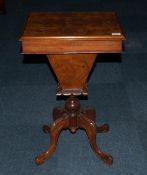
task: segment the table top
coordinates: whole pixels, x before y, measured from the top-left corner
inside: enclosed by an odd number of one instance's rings
[[[125,38],[120,26],[117,16],[115,12],[33,12],[28,15],[20,40],[22,43],[22,53],[27,54],[27,53],[36,54],[54,54],[75,53],[106,53],[110,52],[117,53],[122,51],[122,42]]]
[[[123,39],[125,38],[119,24],[117,16],[115,12],[39,12],[37,13],[33,12],[35,13],[30,13],[27,19],[24,31],[23,32],[21,39],[32,37],[34,38],[39,37],[62,38],[85,38],[114,39]]]

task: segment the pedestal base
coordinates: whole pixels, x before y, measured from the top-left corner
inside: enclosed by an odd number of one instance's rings
[[[47,158],[48,158],[52,155],[56,148],[59,134],[64,129],[68,129],[73,133],[75,133],[79,128],[81,129],[85,129],[86,132],[92,149],[104,162],[110,165],[112,164],[113,160],[112,156],[106,154],[101,151],[98,147],[96,143],[96,133],[107,132],[109,129],[109,125],[105,124],[99,127],[96,126],[96,121],[95,123],[96,117],[96,113],[94,109],[88,107],[82,110],[80,110],[80,104],[79,100],[76,97],[73,96],[69,97],[65,103],[65,108],[57,107],[53,110],[53,118],[54,122],[51,126],[45,125],[43,127],[43,131],[46,133],[50,134],[50,144],[47,150],[47,151],[36,157],[35,162],[39,165],[45,162]]]

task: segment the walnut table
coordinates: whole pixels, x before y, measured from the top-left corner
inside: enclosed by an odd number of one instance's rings
[[[59,107],[55,107],[53,111],[53,124],[43,126],[43,132],[50,134],[50,144],[47,150],[35,158],[36,164],[41,164],[55,151],[57,144],[59,134],[64,129],[68,129],[73,133],[75,133],[77,129],[85,129],[92,149],[104,162],[111,165],[113,161],[112,156],[103,153],[96,144],[96,132],[105,132],[109,130],[109,125],[107,124],[97,127],[95,122],[96,114],[95,110],[89,107],[82,109],[80,107],[80,103],[77,96],[87,96],[88,94],[86,83],[87,82],[87,78],[94,63],[97,55],[97,53],[120,53],[122,50],[122,42],[125,38],[123,34],[116,15],[114,12],[41,12],[37,13],[30,13],[26,21],[23,33],[20,39],[22,47],[22,54],[45,54],[47,57],[49,62],[53,69],[58,81],[57,96],[66,96],[68,97],[63,108]]]

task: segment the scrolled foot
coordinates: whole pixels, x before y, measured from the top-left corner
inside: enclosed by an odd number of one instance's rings
[[[108,124],[103,124],[103,125],[96,128],[96,132],[99,133],[108,132],[110,128]]]
[[[47,155],[46,157],[46,153],[44,153],[40,155],[35,158],[35,163],[38,165],[40,165],[44,163],[48,157]]]
[[[103,153],[103,154],[104,155],[100,156],[103,161],[109,165],[112,165],[113,161],[113,157],[111,155],[107,155]]]
[[[43,163],[53,154],[55,150],[57,145],[58,137],[60,133],[61,130],[68,127],[69,122],[69,118],[67,117],[59,119],[58,119],[50,126],[52,127],[50,127],[46,125],[43,128],[45,132],[50,132],[50,144],[46,152],[44,152],[36,157],[35,159],[35,163],[38,165],[42,164]]]
[[[50,127],[48,125],[44,125],[42,128],[43,132],[47,134],[50,133]]]

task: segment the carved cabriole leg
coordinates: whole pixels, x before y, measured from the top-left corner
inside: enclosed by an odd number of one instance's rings
[[[96,143],[96,133],[99,132],[104,132],[108,131],[109,127],[107,124],[101,125],[103,126],[96,127],[96,121],[95,123],[96,115],[95,109],[87,107],[80,111],[80,104],[79,100],[75,97],[71,96],[66,100],[65,104],[65,108],[58,107],[54,108],[53,113],[53,118],[54,122],[51,126],[45,125],[44,124],[43,131],[46,133],[50,133],[50,144],[47,150],[47,151],[36,157],[35,162],[39,165],[43,163],[48,158],[52,155],[55,150],[57,145],[58,137],[62,129],[68,129],[73,133],[75,133],[77,129],[82,128],[80,129],[85,129],[92,149],[104,162],[110,165],[112,164],[113,160],[111,156],[104,153],[99,149]]]
[[[64,113],[65,113],[64,109],[60,107],[57,107],[53,109],[53,121],[55,121],[60,118],[63,118]],[[42,128],[43,132],[46,133],[50,133],[50,126],[46,125],[45,124]]]
[[[45,160],[51,156],[55,150],[57,145],[58,137],[62,129],[67,128],[69,124],[69,118],[67,117],[62,117],[64,118],[60,118],[55,121],[54,122],[51,126],[50,129],[50,144],[46,152],[43,153],[36,157],[35,160],[36,164],[40,165],[41,164],[45,162]]]
[[[94,122],[86,117],[82,116],[80,117],[79,118],[79,124],[80,126],[78,127],[85,129],[86,132],[90,143],[91,147],[96,154],[106,163],[110,165],[113,163],[113,159],[112,156],[106,154],[101,151],[98,147],[96,143],[96,126],[95,122]]]

